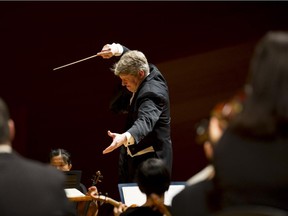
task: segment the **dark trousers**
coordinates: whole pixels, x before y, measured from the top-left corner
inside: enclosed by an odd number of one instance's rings
[[[138,167],[141,163],[149,158],[157,158],[157,156],[155,152],[151,152],[141,155],[133,157],[127,155],[126,148],[123,146],[122,146],[120,151],[119,166],[119,183],[128,183],[135,182],[135,174]]]

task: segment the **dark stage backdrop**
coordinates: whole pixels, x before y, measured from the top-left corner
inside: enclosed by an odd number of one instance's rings
[[[73,169],[81,169],[83,173],[82,182],[88,187],[91,183],[90,179],[99,169],[105,177],[98,187],[102,193],[107,193],[115,199],[119,199],[117,183],[118,150],[106,155],[102,154],[103,149],[112,142],[106,131],[123,132],[124,117],[113,114],[108,108],[112,95],[116,92],[119,81],[109,69],[116,60],[96,58],[53,72],[53,68],[96,54],[107,43],[118,42],[130,48],[143,51],[150,62],[157,65],[167,79],[171,98],[172,136],[174,155],[172,181],[185,181],[207,164],[201,147],[195,143],[194,125],[201,119],[209,116],[209,112],[216,103],[230,97],[244,85],[249,68],[249,61],[256,42],[269,30],[287,30],[287,2],[195,2],[191,1],[127,2],[115,1],[101,2],[95,1],[79,2],[75,1],[27,2],[12,2],[0,2],[1,42],[1,75],[0,96],[7,101],[16,124],[16,138],[13,143],[15,149],[26,157],[48,163],[48,154],[51,148],[64,148],[72,153]]]

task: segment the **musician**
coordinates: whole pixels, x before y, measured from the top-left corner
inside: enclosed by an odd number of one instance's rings
[[[72,162],[71,155],[68,151],[64,149],[59,148],[57,149],[53,149],[51,150],[49,155],[50,163],[52,166],[62,171],[70,171],[72,168]],[[87,192],[87,189],[85,185],[81,183],[80,184],[80,188],[77,188],[84,194],[88,193]]]
[[[49,154],[50,164],[56,168],[62,171],[70,171],[72,167],[71,155],[68,151],[64,149],[59,148],[57,149],[52,149]]]
[[[215,189],[213,180],[215,176],[215,169],[213,163],[214,149],[217,143],[232,120],[242,111],[245,95],[243,91],[240,91],[230,99],[216,104],[213,108],[210,115],[210,119],[206,121],[202,120],[196,129],[197,136],[196,141],[199,144],[203,145],[204,152],[208,161],[208,165],[199,172],[194,175],[187,180],[187,187],[173,197],[171,210],[173,215],[178,216],[178,215],[185,216],[196,215],[194,216],[203,215],[210,215],[210,211],[215,211],[218,207],[218,196]],[[193,203],[189,202],[193,199]]]
[[[61,216],[76,215],[66,196],[64,189],[64,183],[65,177],[63,173],[51,167],[36,161],[25,158],[17,153],[12,147],[12,142],[15,130],[13,121],[10,117],[8,108],[4,101],[0,97],[0,179],[0,189],[1,193],[0,206],[0,216]]]
[[[170,107],[168,87],[165,79],[155,65],[149,64],[145,56],[142,52],[134,50],[129,50],[122,45],[113,43],[105,45],[97,55],[107,58],[114,56],[121,56],[119,61],[113,67],[114,74],[121,79],[121,83],[126,89],[122,88],[123,92],[119,97],[115,99],[111,109],[128,113],[126,132],[122,133],[117,133],[108,131],[108,135],[113,139],[112,143],[103,152],[103,154],[109,153],[120,147],[119,172],[120,182],[134,182],[135,172],[139,164],[149,158],[161,158],[168,168],[170,173],[172,168],[172,146],[170,134]]]
[[[199,172],[194,175],[187,180],[187,185],[192,185],[206,179],[213,179],[215,172],[214,168],[212,164],[213,158],[213,152],[214,146],[218,141],[229,124],[229,123],[236,115],[242,111],[243,106],[243,102],[245,95],[243,91],[239,91],[230,99],[216,104],[212,110],[209,120],[203,119],[198,125],[196,129],[197,136],[196,141],[198,144],[203,145],[204,152],[206,157],[208,161],[208,165]]]
[[[146,195],[146,202],[142,206],[134,207],[131,206],[127,208],[126,204],[120,204],[119,207],[114,207],[114,215],[117,216],[121,215],[122,216],[148,216],[146,215],[153,216],[160,216],[165,214],[167,216],[170,214],[169,211],[170,207],[164,205],[164,193],[169,190],[170,180],[170,174],[168,169],[163,161],[163,160],[155,158],[150,158],[143,162],[139,167],[136,172],[136,181],[141,192]]]
[[[287,86],[288,80],[288,32],[268,32],[261,40],[255,49],[253,57],[251,60],[251,70],[248,79],[246,95],[243,104],[243,110],[232,119],[215,146],[213,150],[213,165],[215,169],[215,174],[212,180],[204,180],[193,185],[187,187],[175,196],[172,201],[172,211],[173,215],[189,216],[210,215],[216,211],[247,206],[262,206],[276,208],[288,211],[288,175],[286,171],[288,167],[287,155],[288,151],[288,90]],[[254,211],[254,215],[263,215],[265,212],[259,213]],[[281,212],[284,216],[288,213]]]
[[[71,155],[67,150],[59,148],[55,149],[52,149],[49,154],[50,164],[51,165],[59,170],[64,171],[70,171],[72,168],[72,162]],[[91,203],[93,202],[82,201],[84,202],[79,201],[74,203],[77,212],[77,216],[86,216],[90,215],[96,216],[98,213],[98,206],[96,202]],[[87,189],[85,185],[81,183],[80,184],[78,190],[82,192],[82,193],[86,195],[87,191]],[[90,212],[94,213],[90,214]]]

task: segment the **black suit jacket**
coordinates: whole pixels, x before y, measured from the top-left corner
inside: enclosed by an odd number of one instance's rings
[[[64,174],[53,167],[34,161],[25,158],[14,152],[12,153],[0,153],[0,191],[1,195],[0,202],[0,216],[60,216],[75,215],[72,204],[67,199],[64,189],[64,182],[65,178]]]
[[[195,184],[187,186],[181,191],[173,197],[172,202],[171,212],[173,216],[211,216],[213,212],[219,210],[218,195],[214,185],[214,182],[210,180],[204,180]]]
[[[156,67],[150,64],[150,75],[142,82],[134,96],[130,108],[128,118],[128,126],[127,124],[128,131],[134,138],[136,144],[129,147],[130,151],[134,154],[152,145],[156,152],[157,156],[165,161],[170,169],[172,164],[172,147],[170,135],[170,113],[168,88],[164,79],[164,78]]]

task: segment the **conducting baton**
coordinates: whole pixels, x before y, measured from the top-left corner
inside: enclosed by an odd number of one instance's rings
[[[54,71],[68,66],[81,62],[95,57],[100,56],[99,52],[98,54],[85,58],[71,63],[57,67],[53,69]]]

